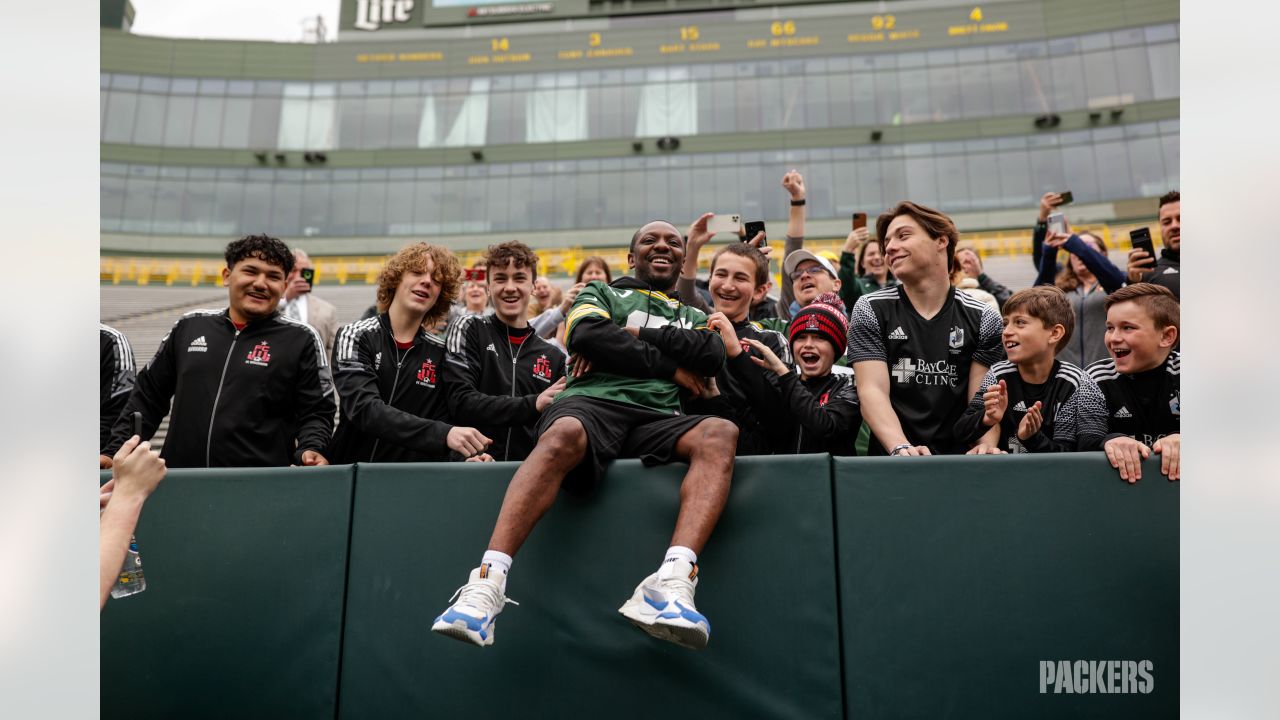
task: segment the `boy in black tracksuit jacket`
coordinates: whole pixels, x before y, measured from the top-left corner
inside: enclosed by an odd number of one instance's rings
[[[541,412],[537,405],[538,398],[565,376],[565,354],[526,327],[519,329],[506,325],[496,314],[487,316],[460,317],[448,331],[446,361],[449,367],[446,379],[448,402],[454,417],[468,420],[494,441],[487,452],[497,461],[520,461],[529,455],[536,443],[533,428]]]
[[[229,244],[224,278],[231,304],[224,310],[196,310],[183,316],[164,338],[154,358],[137,375],[136,386],[113,429],[111,441],[101,453],[110,458],[132,434],[132,412],[142,413],[142,438],[150,438],[167,412],[171,422],[161,454],[169,467],[241,467],[327,464],[321,453],[329,443],[333,426],[334,406],[330,371],[318,333],[306,324],[283,317],[275,310],[293,262],[293,253],[279,240],[263,236],[250,236]]]
[[[463,317],[456,320],[447,333],[448,399],[453,416],[472,422],[494,442],[487,452],[497,461],[520,461],[526,458],[537,443],[533,427],[540,415],[565,386],[565,353],[539,337],[527,320],[538,260],[533,250],[519,241],[510,241],[489,247],[484,259],[486,291],[494,311],[492,315]]]
[[[345,326],[339,331],[334,350],[334,378],[340,399],[341,414],[328,457],[336,464],[363,462],[419,462],[448,460],[451,454],[445,440],[451,428],[444,378],[446,374],[444,342],[420,327],[409,348],[398,347],[391,330],[388,314],[384,312],[374,317]]]
[[[857,433],[862,420],[852,371],[834,364],[845,353],[848,327],[842,302],[835,293],[825,293],[799,311],[788,326],[791,354],[797,365],[793,370],[763,344],[753,340],[746,341],[759,354],[759,358],[743,352],[730,360],[735,375],[744,382],[748,394],[766,399],[774,408],[763,416],[771,429],[774,451],[779,454],[827,453],[842,456],[854,456]],[[759,368],[770,369],[772,377],[761,376]]]
[[[135,366],[133,353],[127,337],[121,331],[100,323],[100,451],[109,444],[113,425],[127,402],[135,383]]]
[[[1172,292],[1166,287],[1148,283],[1137,283],[1118,290],[1107,297],[1107,346],[1111,357],[1091,364],[1086,370],[1105,396],[1108,432],[1102,447],[1109,461],[1119,472],[1122,479],[1131,483],[1141,479],[1141,461],[1154,452],[1161,455],[1161,472],[1171,481],[1180,480],[1180,354],[1173,349],[1179,341],[1180,307]]]
[[[488,439],[474,428],[452,425],[445,386],[447,372],[444,341],[426,331],[446,315],[459,289],[461,271],[457,259],[446,249],[424,243],[413,243],[402,248],[386,262],[378,278],[377,303],[379,314],[341,328],[334,349],[335,382],[339,390],[341,415],[330,453],[334,462],[415,462],[457,459],[487,460]]]

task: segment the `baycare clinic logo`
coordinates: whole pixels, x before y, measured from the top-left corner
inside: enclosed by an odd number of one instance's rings
[[[425,387],[435,388],[437,380],[437,372],[435,364],[430,360],[425,360],[422,365],[416,376],[418,384]]]
[[[269,344],[265,340],[256,344],[248,354],[245,363],[264,367],[268,366],[271,358]]]
[[[956,387],[958,378],[956,365],[944,360],[932,362],[922,359],[913,360],[909,358],[900,358],[895,365],[891,367],[890,373],[898,384],[909,384]]]

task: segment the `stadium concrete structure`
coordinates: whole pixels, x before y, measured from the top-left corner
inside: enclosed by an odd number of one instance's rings
[[[769,3],[663,0],[562,0],[509,4],[445,0],[344,0],[337,42],[270,43],[142,37],[126,30],[133,8],[104,13],[101,34],[101,245],[104,256],[218,255],[229,238],[267,232],[322,256],[379,255],[418,238],[465,251],[515,237],[541,248],[624,247],[632,229],[654,217],[686,223],[705,210],[764,220],[779,237],[788,211],[780,177],[793,166],[807,177],[810,238],[842,239],[856,210],[874,214],[905,197],[951,212],[965,233],[1027,232],[1039,197],[1045,191],[1073,191],[1072,221],[1116,226],[1153,218],[1156,197],[1179,184],[1179,6],[1176,0],[1050,0]]]

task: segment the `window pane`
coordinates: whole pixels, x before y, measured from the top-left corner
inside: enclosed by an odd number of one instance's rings
[[[1100,196],[1095,163],[1091,144],[1062,147],[1061,149],[1065,188],[1071,191],[1076,202],[1097,202],[1103,199]]]
[[[1094,146],[1094,152],[1102,201],[1117,200],[1135,197],[1128,159],[1128,155],[1124,141],[1116,142],[1100,143]]]
[[[329,212],[331,189],[331,183],[326,179],[307,179],[302,186],[302,203],[301,214],[299,222],[301,226],[301,235],[306,236],[333,234],[329,219]],[[329,173],[324,171],[326,178]]]
[[[928,74],[928,83],[932,108],[932,114],[928,121],[936,122],[957,119],[961,117],[961,90],[960,81],[956,67],[952,66],[944,66],[929,69]]]
[[[182,212],[179,224],[179,231],[183,234],[209,234],[211,229],[211,219],[214,214],[216,206],[216,190],[215,183],[211,180],[191,178],[186,183]]]
[[[121,143],[129,143],[133,132],[138,94],[131,92],[112,91],[108,94],[108,105],[106,117],[106,125],[103,137],[104,142]]]
[[[279,135],[281,111],[281,99],[277,97],[256,97],[252,102],[252,111],[250,123],[248,142],[250,148],[261,149],[272,149],[276,147]],[[171,99],[171,113],[173,103]]]
[[[996,157],[991,153],[970,154],[966,159],[971,207],[975,210],[982,210],[998,208],[1003,206],[999,183],[999,172]]]
[[[221,147],[228,148],[242,149],[248,147],[251,114],[253,101],[249,98],[235,98],[227,98],[223,116],[221,138]]]
[[[1036,114],[1045,113],[1051,111],[1052,87],[1052,75],[1047,60],[1027,58],[1019,61],[1021,88],[1021,96],[1023,100],[1023,111]]]
[[[358,184],[358,199],[354,234],[362,236],[386,235],[385,217],[387,193],[387,183],[366,180]]]
[[[1117,78],[1115,67],[1115,60],[1112,51],[1108,50],[1084,54],[1082,60],[1084,77],[1086,82],[1086,106],[1091,108],[1112,104],[1119,104]]]
[[[487,224],[487,231],[500,231],[512,229],[518,230],[523,229],[523,218],[519,218],[517,224],[522,227],[512,227],[509,217],[510,178],[506,176],[490,176],[483,195],[475,199],[482,207],[482,218]]]
[[[1031,176],[1028,163],[1027,152],[1020,150],[1000,152],[997,157],[999,167],[1001,192],[1006,207],[1032,207],[1034,202],[1038,202],[1039,194],[1033,198],[1031,190]]]
[[[903,117],[899,104],[899,85],[897,73],[893,71],[882,71],[874,76],[877,122],[895,125],[903,124]]]
[[[143,94],[138,97],[136,109],[133,143],[141,145],[160,145],[163,138],[166,98],[162,95]]]
[[[388,147],[389,139],[392,99],[388,97],[374,97],[365,100],[363,121],[360,127],[360,143],[358,147],[365,149],[380,149]]]
[[[240,227],[243,234],[258,234],[265,233],[270,221],[272,192],[271,184],[264,182],[250,182],[244,184],[244,192],[241,211]]]
[[[428,234],[438,234],[440,230],[440,179],[429,179],[420,177],[415,183],[414,196],[413,224],[415,233]]]
[[[530,189],[532,181],[528,174],[514,175],[509,179],[509,196],[510,200],[509,207],[509,224],[515,228],[525,229],[530,227],[529,219],[530,211]]]
[[[158,234],[174,234],[180,231],[180,220],[183,204],[183,192],[184,180],[178,179],[167,180],[161,179],[157,184],[155,191],[155,201],[152,212],[152,221],[151,232]]]
[[[357,211],[359,200],[359,184],[352,182],[336,182],[331,185],[328,211],[329,225],[325,234],[334,235],[354,235],[356,230]]]
[[[962,117],[967,119],[972,118],[989,117],[993,115],[993,104],[989,70],[987,66],[982,64],[960,66],[958,70],[958,76],[960,84],[960,96]]]
[[[1163,150],[1158,138],[1151,137],[1128,141],[1128,146],[1130,167],[1133,175],[1134,185],[1140,197],[1147,197],[1159,196],[1169,190],[1163,159]]]
[[[1178,52],[1179,46],[1176,42],[1148,47],[1147,51],[1152,78],[1153,98],[1159,100],[1179,97],[1180,70]]]
[[[301,222],[302,208],[302,183],[276,181],[271,190],[271,213],[266,224],[266,231],[275,236],[300,236],[302,232]]]
[[[339,98],[337,102],[337,134],[338,140],[337,144],[339,149],[357,149],[362,148],[361,134],[363,117],[367,101],[361,97],[351,97],[349,98]]]
[[[1062,171],[1060,150],[1054,146],[1050,148],[1039,148],[1030,150],[1028,154],[1032,175],[1032,182],[1030,187],[1034,198],[1038,198],[1046,192],[1058,191],[1065,187],[1065,182]]]
[[[173,96],[169,99],[162,142],[164,146],[175,147],[186,147],[190,145],[195,114],[195,98],[191,96]]]
[[[1021,113],[1023,107],[1020,75],[1021,71],[1019,66],[1014,62],[992,62],[987,66],[992,90],[992,110],[996,116],[1012,115]]]
[[[1151,74],[1148,63],[1147,48],[1143,47],[1130,47],[1115,50],[1116,60],[1115,64],[1120,92],[1126,96],[1125,102],[1140,102],[1152,100]]]
[[[852,125],[861,126],[877,125],[878,119],[876,97],[876,77],[866,73],[855,73],[850,79],[851,108],[852,112]]]
[[[965,155],[949,155],[935,157],[937,176],[937,183],[940,206],[944,212],[952,212],[970,209],[971,205],[969,194],[968,175]]]
[[[411,148],[417,146],[420,123],[420,114],[422,107],[422,98],[413,96],[393,98],[391,106],[391,114],[389,134],[389,146],[393,148]]]
[[[599,176],[594,173],[585,173],[580,175],[577,190],[576,206],[577,210],[577,228],[597,228],[602,226],[604,210],[604,203],[600,186]]]
[[[121,229],[123,222],[125,197],[127,180],[123,177],[103,175],[100,178],[100,222],[102,231],[116,231]]]
[[[149,177],[131,176],[127,181],[122,228],[126,232],[148,233],[151,229],[151,223],[157,185],[156,179]]]
[[[1051,58],[1050,63],[1053,80],[1053,98],[1051,106],[1054,110],[1062,111],[1080,108],[1085,106],[1085,95],[1083,74],[1080,56],[1074,54]]]
[[[441,229],[443,233],[454,233],[463,232],[462,214],[464,208],[463,187],[464,177],[454,168],[447,168],[445,177],[441,187]]]
[[[217,97],[208,97],[198,96],[196,102],[195,121],[192,142],[193,147],[213,148],[218,147],[220,139],[220,129],[222,118],[224,99]]]
[[[760,90],[755,77],[740,77],[735,80],[736,100],[736,124],[738,132],[755,132],[761,130],[760,119]]]
[[[285,86],[285,96],[282,103],[280,123],[276,146],[280,149],[290,150],[307,149],[307,137],[308,117],[310,110],[310,101],[305,97],[295,96],[305,89],[309,94],[309,85],[294,83],[290,83]]]
[[[1161,137],[1167,175],[1166,180],[1166,187],[1170,189],[1179,187],[1180,181],[1180,148],[1178,135]]]
[[[578,176],[568,168],[569,163],[565,163],[554,176],[554,203],[555,217],[552,224],[554,228],[570,229],[576,227],[577,209],[576,207]]]
[[[933,157],[910,157],[905,159],[905,166],[907,185],[909,196],[915,202],[932,207],[938,207],[939,201],[935,163]]]

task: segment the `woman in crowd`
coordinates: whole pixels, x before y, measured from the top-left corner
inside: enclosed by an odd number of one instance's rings
[[[582,261],[577,269],[575,276],[575,284],[580,284],[590,282],[594,280],[599,280],[607,284],[612,282],[611,272],[607,262],[600,256],[589,256]]]
[[[1071,339],[1058,356],[1060,360],[1082,367],[1109,356],[1105,343],[1106,314],[1105,301],[1107,295],[1124,285],[1124,272],[1107,259],[1107,248],[1102,238],[1090,232],[1075,234],[1050,233],[1045,240],[1040,260],[1040,272],[1035,285],[1054,284],[1066,293],[1076,317],[1076,329]],[[1060,267],[1057,263],[1058,249],[1066,249],[1070,254],[1068,262]]]

